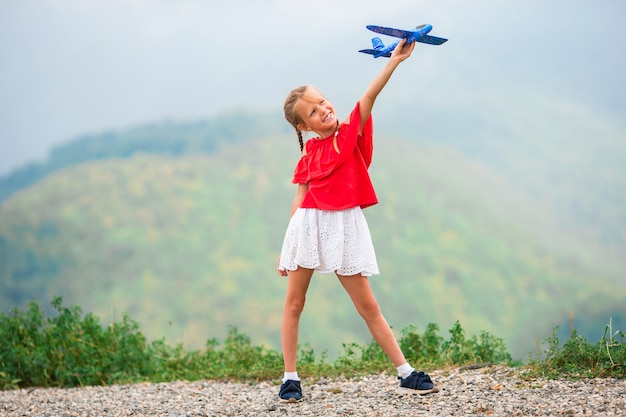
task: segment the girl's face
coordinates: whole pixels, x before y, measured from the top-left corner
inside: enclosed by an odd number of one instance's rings
[[[300,118],[301,122],[297,127],[303,131],[313,131],[323,138],[327,137],[335,133],[338,125],[334,107],[331,102],[326,99],[319,91],[313,88],[308,88],[300,99],[296,104],[294,109]]]

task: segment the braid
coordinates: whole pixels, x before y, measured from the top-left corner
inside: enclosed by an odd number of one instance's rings
[[[304,143],[302,135],[302,133],[300,130],[296,128],[296,132],[298,137],[301,153],[303,151],[304,147]]]
[[[301,130],[297,127],[301,120],[294,110],[296,104],[301,98],[309,87],[305,85],[297,88],[291,91],[287,97],[285,101],[284,108],[284,115],[286,120],[295,128],[297,135],[300,147],[301,153],[304,148],[304,143]]]

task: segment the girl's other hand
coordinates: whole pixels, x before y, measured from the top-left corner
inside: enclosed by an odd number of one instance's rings
[[[288,272],[285,270],[281,270],[280,267],[280,258],[279,256],[277,263],[277,270],[279,275],[284,277],[288,276]]]

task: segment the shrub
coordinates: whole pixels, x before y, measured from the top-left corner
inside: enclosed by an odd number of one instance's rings
[[[507,350],[503,339],[495,337],[487,332],[482,332],[479,337],[473,336],[468,339],[458,320],[449,331],[451,336],[448,341],[438,334],[439,326],[433,323],[428,324],[423,334],[418,334],[415,326],[409,326],[402,330],[399,344],[406,358],[414,367],[427,368],[474,364],[479,363],[506,364],[512,364],[512,359]],[[356,344],[344,345],[344,352],[335,363],[335,368],[349,369],[353,371],[370,372],[379,372],[389,369],[389,360],[380,347],[373,340],[369,345],[362,347]]]
[[[26,312],[14,309],[7,315],[0,315],[0,383],[3,388],[19,386],[65,386],[109,384],[120,381],[131,381],[142,378],[150,372],[151,360],[148,353],[146,339],[139,329],[139,325],[124,314],[121,321],[106,328],[102,327],[97,317],[87,313],[82,319],[80,307],[67,308],[62,306],[62,299],[56,296],[51,303],[58,314],[55,318],[46,318],[38,303],[31,302]]]
[[[570,332],[570,337],[562,346],[557,336],[558,326],[553,331],[553,335],[544,342],[547,346],[544,359],[537,355],[529,359],[530,376],[539,375],[550,378],[566,377],[571,378],[612,377],[624,378],[626,374],[626,345],[624,341],[626,334],[621,331],[613,331],[610,320],[600,341],[595,345],[590,343],[574,329]]]
[[[51,318],[46,318],[38,303],[31,302],[25,311],[14,309],[7,314],[0,314],[0,389],[36,386],[69,387],[87,385],[106,385],[144,381],[165,382],[177,380],[224,379],[243,381],[273,380],[282,376],[283,362],[280,353],[262,346],[254,346],[249,337],[230,327],[223,345],[214,339],[208,340],[203,350],[187,351],[181,343],[171,348],[163,339],[148,342],[135,321],[124,315],[120,322],[103,327],[98,318],[89,313],[83,316],[80,307],[64,308],[61,297],[55,297],[51,304],[58,314]],[[436,324],[428,324],[423,334],[419,334],[413,325],[402,330],[399,344],[411,365],[423,369],[484,363],[514,365],[502,339],[485,332],[468,338],[458,320],[449,331],[450,336],[448,340],[438,334],[439,328]],[[609,323],[601,341],[595,346],[573,331],[569,340],[561,346],[554,330],[552,337],[546,340],[545,358],[536,357],[529,360],[527,376],[541,375],[548,377],[624,377],[626,356],[625,333],[618,331],[614,332]],[[298,351],[300,375],[313,378],[362,375],[390,371],[391,363],[380,347],[373,341],[366,345],[344,344],[344,352],[331,364],[324,352],[318,359],[310,346],[300,346]]]

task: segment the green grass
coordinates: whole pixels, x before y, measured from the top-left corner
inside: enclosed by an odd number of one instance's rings
[[[64,307],[60,296],[50,302],[57,313],[54,317],[46,317],[38,302],[31,302],[26,310],[13,309],[10,313],[0,315],[0,389],[11,389],[34,386],[49,387],[65,387],[182,380],[224,380],[253,381],[278,379],[283,373],[282,355],[274,350],[252,344],[249,337],[230,327],[226,339],[221,343],[214,339],[208,340],[203,349],[187,350],[181,344],[171,347],[162,340],[148,341],[135,321],[125,314],[120,321],[104,327],[92,313],[84,315],[79,307]],[[435,369],[479,363],[514,365],[502,339],[484,332],[477,336],[468,337],[458,321],[449,331],[449,339],[440,335],[438,325],[430,323],[420,335],[412,325],[403,330],[399,342],[410,363],[422,369]],[[624,377],[624,359],[626,352],[623,333],[607,329],[608,334],[598,346],[592,346],[575,334],[561,348],[555,335],[550,340],[545,359],[534,358],[528,366],[534,374],[555,377],[562,374],[587,377],[608,376]],[[299,348],[299,374],[311,378],[365,375],[393,370],[393,366],[375,342],[366,345],[343,344],[344,351],[333,363],[329,362],[325,353],[318,356],[308,345]]]

